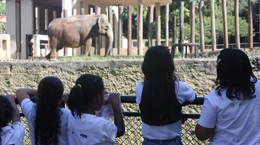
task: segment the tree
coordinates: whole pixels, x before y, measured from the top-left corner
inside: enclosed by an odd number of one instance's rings
[[[4,2],[0,2],[0,15],[1,17],[6,15],[6,3]],[[6,27],[5,23],[0,23],[0,34],[3,34],[6,28]]]

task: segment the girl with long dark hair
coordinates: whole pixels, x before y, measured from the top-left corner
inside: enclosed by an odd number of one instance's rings
[[[16,90],[16,95],[19,103],[21,106],[22,111],[27,119],[30,133],[31,140],[31,144],[34,145],[40,144],[41,145],[68,145],[67,126],[67,116],[70,111],[65,108],[60,108],[59,106],[63,99],[63,92],[64,90],[63,85],[60,79],[56,77],[49,76],[44,78],[40,81],[38,86],[38,90],[34,89],[28,89],[24,88]],[[37,96],[37,105],[30,100],[30,96]]]
[[[68,117],[68,133],[69,143],[72,145],[80,145],[84,144],[89,145],[109,145],[114,144],[116,137],[122,136],[125,130],[124,123],[121,111],[119,105],[119,94],[111,93],[107,102],[104,102],[104,86],[103,82],[101,78],[97,76],[89,74],[84,74],[78,78],[75,85],[71,90],[68,100],[68,107],[70,108],[71,112]],[[97,117],[94,112],[100,110],[104,103],[110,103],[113,109],[114,115],[114,124],[109,120],[107,120],[103,117]]]
[[[260,103],[260,83],[255,76],[252,71],[251,64],[247,55],[243,51],[236,49],[224,49],[219,53],[217,60],[217,68],[216,89],[203,98],[205,98],[201,115],[195,130],[196,135],[198,139],[203,140],[210,138],[211,145],[218,145],[222,144],[231,145],[253,145],[260,144]]]
[[[136,93],[136,101],[141,111],[142,127],[142,134],[144,138],[143,145],[150,144],[171,144],[181,145],[181,112],[182,104],[186,101],[193,102],[196,96],[195,91],[190,88],[180,81],[178,81],[174,65],[173,60],[167,48],[163,46],[155,46],[148,49],[145,55],[144,60],[142,66],[142,71],[144,75],[144,81],[137,84],[135,89]]]
[[[23,126],[20,121],[20,116],[19,111],[16,105],[15,101],[15,97],[14,95],[10,95],[2,96],[0,95],[0,138],[0,145],[19,145],[23,144],[24,134],[25,136],[25,130]],[[8,122],[9,124],[12,120],[12,126],[8,126]]]

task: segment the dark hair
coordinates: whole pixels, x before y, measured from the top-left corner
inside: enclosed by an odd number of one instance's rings
[[[13,108],[11,105],[10,101],[5,97],[1,95],[0,96],[0,133],[1,135],[2,128],[8,125],[8,121],[9,123],[12,119],[14,109]],[[0,143],[1,145],[1,140],[2,140],[0,135]]]
[[[216,87],[217,93],[220,97],[221,96],[221,92],[225,89],[227,89],[226,94],[227,97],[232,100],[232,99],[236,98],[241,100],[242,99],[247,99],[252,96],[253,93],[255,93],[255,84],[257,80],[252,71],[252,67],[248,57],[244,52],[238,49],[225,49],[219,52],[221,53],[218,55],[217,64],[217,76],[216,81],[217,89]],[[238,95],[242,92],[243,96]]]
[[[174,96],[176,99],[175,88],[175,81],[177,81],[177,75],[174,73],[175,69],[173,59],[169,52],[169,51],[166,47],[162,46],[156,46],[149,48],[146,52],[142,66],[142,71],[144,74],[144,87],[143,91],[144,91],[147,97],[147,106],[150,106],[149,110],[157,110],[157,114],[160,114],[159,121],[161,121],[161,118],[166,117],[174,118],[173,113],[172,107],[170,102],[174,102]],[[168,116],[171,115],[173,116]]]
[[[68,100],[68,105],[71,112],[74,117],[79,116],[81,119],[81,114],[84,113],[84,112],[92,102],[94,97],[96,95],[104,90],[104,86],[103,82],[101,78],[97,76],[89,74],[83,74],[85,75],[81,75],[77,80],[75,85],[71,90]]]
[[[35,130],[34,129],[35,137],[35,144],[37,145],[39,140],[39,144],[58,144],[58,138],[61,133],[60,129],[61,127],[60,123],[61,123],[60,117],[62,114],[62,112],[59,107],[59,103],[61,98],[63,94],[64,88],[62,83],[60,79],[56,77],[49,76],[42,79],[39,84],[37,92],[37,106],[35,122],[34,126]]]

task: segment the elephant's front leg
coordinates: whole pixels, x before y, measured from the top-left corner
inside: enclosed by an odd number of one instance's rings
[[[92,38],[88,38],[90,39],[87,39],[83,46],[83,55],[88,55],[90,52],[92,44]]]

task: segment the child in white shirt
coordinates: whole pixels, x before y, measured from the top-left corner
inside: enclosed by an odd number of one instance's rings
[[[116,137],[123,136],[125,129],[122,114],[119,105],[119,94],[111,93],[107,102],[104,102],[104,86],[103,82],[101,78],[97,76],[89,74],[84,74],[78,78],[75,85],[71,90],[68,100],[68,106],[71,111],[68,117],[68,132],[69,144],[74,145],[79,145],[83,144],[92,145],[109,145],[114,144]],[[94,112],[100,110],[104,103],[110,103],[112,106],[114,114],[114,123],[102,117],[97,117]]]
[[[198,139],[203,140],[210,138],[210,145],[260,145],[260,90],[260,83],[256,77],[253,73],[251,64],[247,55],[242,51],[238,49],[225,49],[220,52],[217,61],[217,75],[216,84],[217,88],[213,91],[208,94],[205,98],[201,115],[195,130],[196,135]]]
[[[56,145],[69,145],[67,133],[67,117],[70,111],[65,108],[61,108],[60,105],[63,99],[63,92],[64,90],[63,85],[60,79],[56,77],[49,76],[44,78],[40,82],[38,86],[38,90],[34,89],[21,88],[16,91],[16,95],[19,103],[21,106],[22,111],[27,119],[30,133],[31,141],[32,145],[42,144],[51,145],[51,144]],[[35,104],[30,100],[30,96],[37,96],[37,104]]]
[[[193,102],[196,98],[196,94],[194,90],[188,87],[184,82],[178,81],[174,66],[173,59],[167,48],[163,46],[153,46],[147,50],[144,59],[142,66],[142,71],[144,75],[144,81],[137,84],[135,88],[136,94],[136,101],[141,111],[142,127],[142,134],[144,138],[143,145],[162,144],[167,144],[182,145],[181,137],[182,117],[181,113],[182,105],[185,101]]]
[[[15,96],[13,95],[7,95],[5,96],[0,96],[0,135],[1,133],[0,140],[0,145],[11,145],[9,144],[16,145],[22,145],[25,133],[25,130],[23,126],[20,121],[20,116],[19,111],[17,107],[14,98],[15,100]],[[8,126],[8,124],[11,120],[12,122],[12,126]]]

